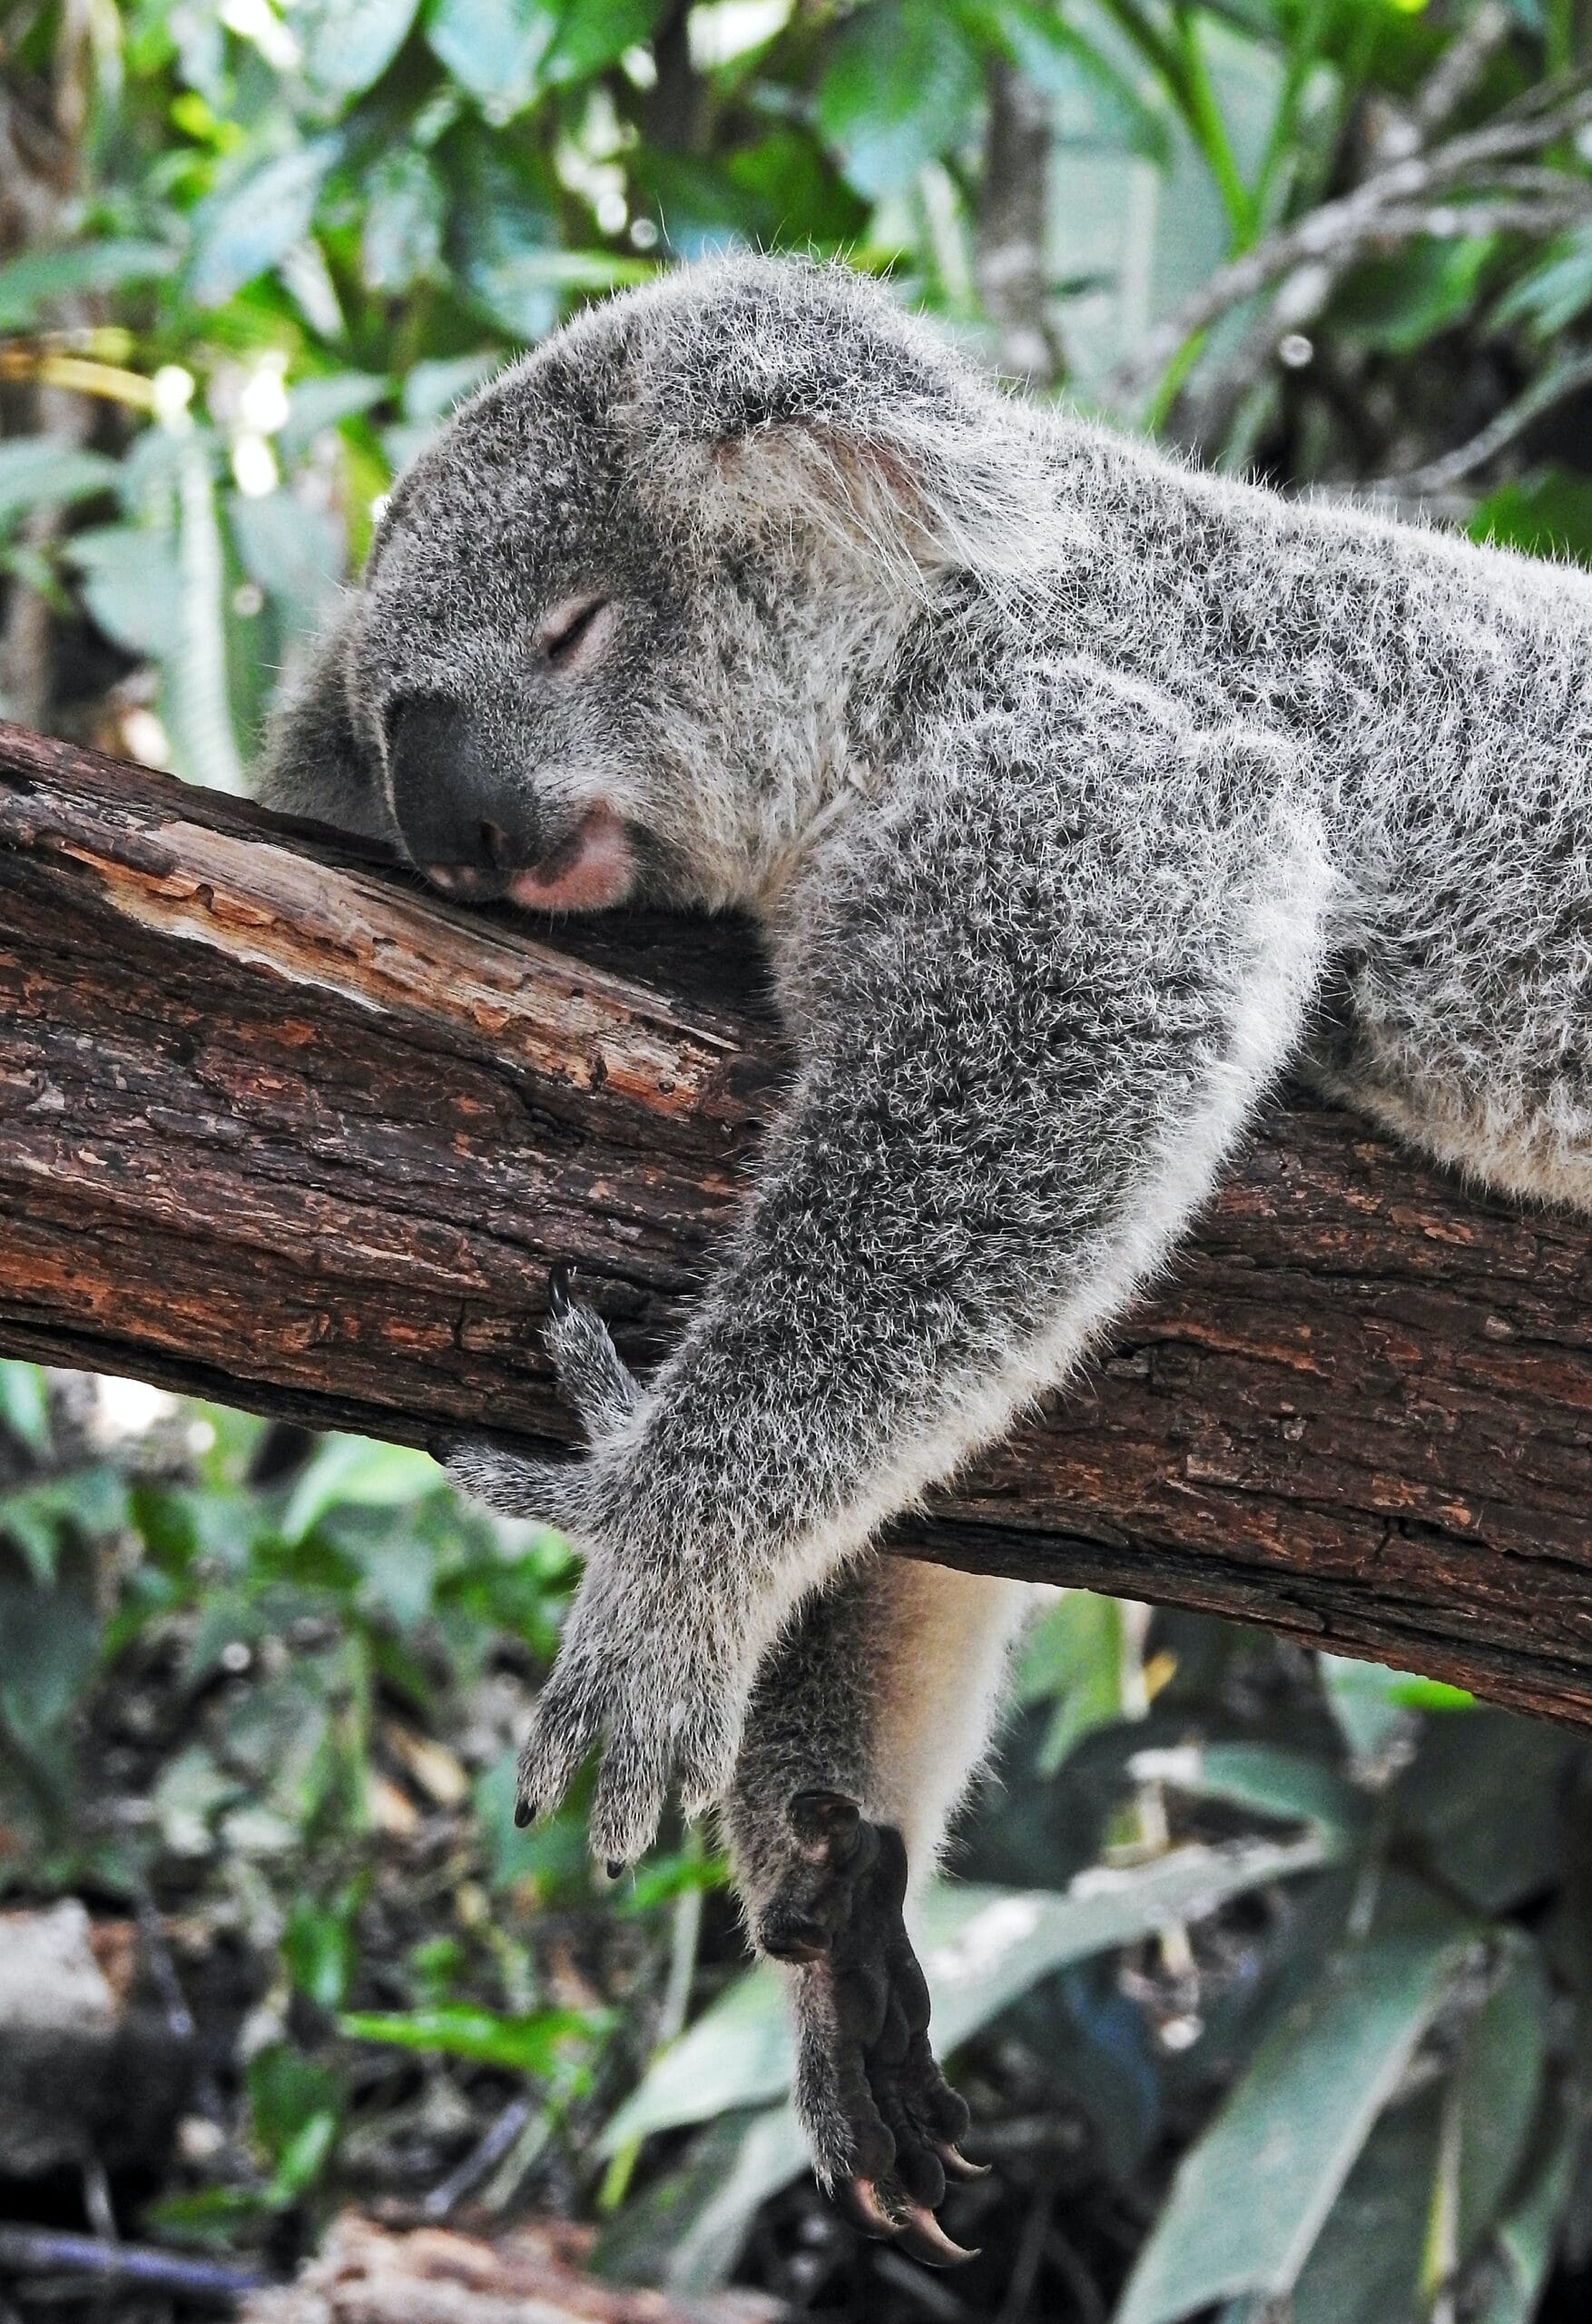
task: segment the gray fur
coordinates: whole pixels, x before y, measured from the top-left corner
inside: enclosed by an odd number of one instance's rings
[[[693,1812],[725,1795],[753,1925],[786,1860],[781,1811],[792,1790],[821,1780],[907,1822],[920,1862],[981,1750],[1013,1596],[997,1586],[956,1616],[981,1673],[923,1771],[902,1767],[915,1658],[947,1657],[946,1622],[861,1557],[876,1528],[1066,1374],[1174,1243],[1285,1063],[1495,1187],[1592,1205],[1592,583],[1579,574],[1194,473],[1133,442],[1001,397],[861,280],[799,264],[742,260],[683,272],[589,312],[467,405],[397,489],[359,594],[269,753],[266,795],[367,829],[385,816],[394,705],[420,695],[457,700],[549,847],[598,802],[623,819],[635,894],[758,913],[799,1067],[743,1218],[672,1355],[634,1400],[583,1342],[594,1445],[578,1467],[541,1472],[471,1453],[457,1473],[496,1502],[566,1524],[587,1551],[586,1577],[523,1761],[525,1797],[547,1807],[605,1734],[592,1830],[599,1854],[630,1860],[649,1844],[671,1780]],[[567,672],[539,657],[536,625],[551,606],[595,588],[614,606],[598,650]],[[804,2052],[805,2109],[827,2173],[848,2167],[819,2062]]]

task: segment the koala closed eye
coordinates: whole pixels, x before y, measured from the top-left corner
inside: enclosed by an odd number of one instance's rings
[[[593,657],[613,627],[613,602],[599,593],[585,593],[559,601],[542,617],[536,633],[536,645],[549,662],[559,667],[576,667]]]

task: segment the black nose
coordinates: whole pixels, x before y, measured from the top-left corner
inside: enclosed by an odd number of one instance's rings
[[[464,706],[442,697],[420,697],[402,704],[389,731],[388,751],[394,808],[404,845],[412,861],[447,890],[473,897],[504,893],[516,872],[536,859],[534,814],[530,801],[516,793],[500,753],[494,752]]]

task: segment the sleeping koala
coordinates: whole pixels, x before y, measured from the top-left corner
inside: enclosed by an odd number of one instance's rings
[[[746,259],[682,271],[587,312],[467,404],[397,487],[358,592],[271,737],[261,787],[270,802],[398,842],[445,893],[558,911],[647,901],[750,909],[762,929],[797,1069],[741,1223],[673,1352],[644,1387],[623,1368],[598,1318],[550,1285],[551,1344],[592,1442],[584,1462],[544,1470],[472,1450],[453,1472],[498,1507],[563,1526],[585,1551],[585,1576],[521,1763],[522,1815],[550,1809],[601,1741],[592,1840],[616,1865],[647,1847],[672,1784],[689,1815],[720,1805],[755,1941],[793,1967],[801,2104],[820,2172],[862,2225],[933,2260],[959,2257],[935,2217],[967,2119],[927,2045],[928,2001],[901,1911],[984,1751],[1023,1590],[867,1554],[879,1528],[1072,1371],[1175,1242],[1284,1063],[1497,1187],[1592,1205],[1592,583],[1581,576],[1189,472],[1140,446],[997,394],[873,286],[840,269]]]

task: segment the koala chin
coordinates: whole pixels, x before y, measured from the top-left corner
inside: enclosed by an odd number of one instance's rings
[[[798,1069],[738,1226],[674,1349],[644,1386],[625,1373],[598,1317],[551,1285],[551,1345],[591,1442],[581,1462],[545,1471],[467,1450],[453,1473],[496,1506],[563,1526],[586,1553],[585,1579],[521,1763],[521,1814],[550,1809],[600,1740],[593,1846],[615,1865],[647,1848],[671,1786],[690,1815],[718,1807],[755,1942],[789,1966],[799,2038],[798,2101],[820,2173],[863,2227],[938,2261],[958,2256],[936,2217],[968,2118],[929,2050],[927,1995],[902,1915],[987,1748],[1024,1590],[874,1555],[878,1530],[1071,1373],[1173,1247],[1285,1065],[1495,1187],[1592,1207],[1592,582],[1577,573],[1195,473],[1132,441],[1002,395],[870,283],[842,270],[748,258],[682,270],[588,311],[467,403],[396,487],[361,582],[269,739],[260,788],[270,803],[398,842],[443,892],[561,912],[643,901],[750,909],[761,923]]]

